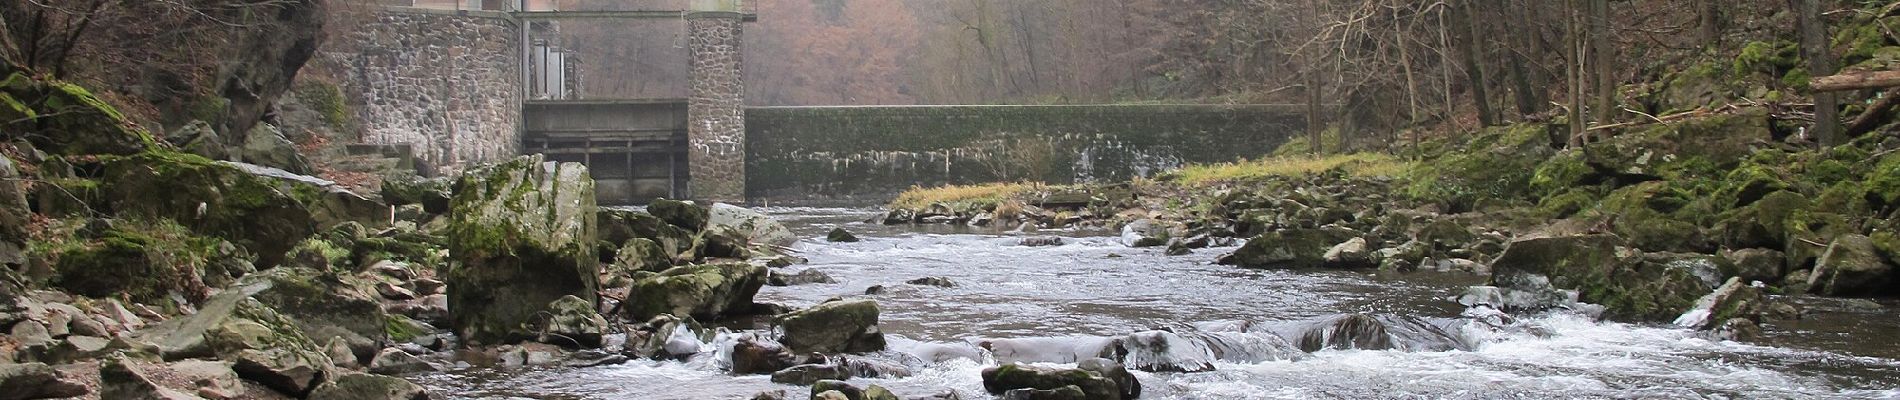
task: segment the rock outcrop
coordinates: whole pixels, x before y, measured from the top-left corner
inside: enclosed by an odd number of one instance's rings
[[[597,219],[593,181],[584,167],[578,164],[546,162],[537,154],[469,171],[456,182],[447,235],[453,262],[445,280],[448,286],[451,327],[463,340],[475,343],[502,343],[534,338],[536,333],[525,330],[552,302],[565,296],[575,296],[590,304],[597,302],[599,260],[596,255]]]

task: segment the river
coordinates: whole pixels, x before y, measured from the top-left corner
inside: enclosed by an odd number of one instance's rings
[[[810,263],[785,270],[818,269],[835,278],[837,283],[764,288],[757,301],[806,307],[834,297],[866,297],[878,300],[892,349],[884,356],[913,364],[914,375],[902,379],[852,379],[856,385],[878,384],[910,399],[956,390],[963,399],[985,399],[978,371],[1001,360],[1060,363],[1106,338],[1161,328],[1228,339],[1215,371],[1195,373],[1134,373],[1144,385],[1143,399],[1459,398],[1900,398],[1900,313],[1896,304],[1816,298],[1791,299],[1813,314],[1800,321],[1765,324],[1763,340],[1747,343],[1715,340],[1697,332],[1668,326],[1601,322],[1568,311],[1512,316],[1485,309],[1467,309],[1452,299],[1467,286],[1482,283],[1482,277],[1459,273],[1386,274],[1373,272],[1245,270],[1211,263],[1230,248],[1203,249],[1187,256],[1165,257],[1160,249],[1130,249],[1103,231],[1044,231],[1035,234],[1063,236],[1062,246],[1023,247],[1020,235],[944,227],[888,227],[858,223],[877,210],[780,208],[767,210],[806,239],[794,247]],[[454,399],[746,399],[761,391],[782,390],[802,399],[808,389],[771,383],[766,375],[732,376],[719,370],[721,353],[710,351],[685,361],[642,361],[588,368],[472,368],[413,378]],[[1304,333],[1351,312],[1385,321],[1398,350],[1327,349],[1309,353],[1286,347]],[[824,232],[841,225],[865,239],[857,243],[825,243]],[[947,277],[957,285],[950,288],[904,284],[920,277]],[[864,295],[870,286],[883,286],[881,294]],[[986,342],[997,352],[983,351],[977,344]]]

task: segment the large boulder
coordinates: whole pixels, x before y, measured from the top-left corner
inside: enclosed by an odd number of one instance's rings
[[[54,268],[53,285],[75,294],[97,297],[123,296],[137,302],[156,304],[170,302],[174,295],[191,302],[203,301],[211,289],[204,283],[210,264],[209,260],[216,254],[219,241],[195,235],[186,228],[167,220],[153,222],[127,221],[99,225],[92,237],[85,237],[48,250]]]
[[[110,207],[122,217],[169,218],[202,233],[223,238],[250,250],[257,255],[256,265],[261,268],[273,267],[282,261],[284,254],[319,228],[310,206],[324,190],[305,183],[278,180],[248,172],[235,164],[216,162],[195,155],[154,151],[127,157],[110,158],[104,164],[105,196]]]
[[[246,300],[239,303],[231,318],[205,332],[205,340],[221,359],[234,362],[233,369],[239,376],[288,395],[301,396],[324,382],[332,375],[333,362],[322,348],[306,336],[287,318],[255,300]]]
[[[1291,229],[1266,233],[1249,240],[1238,250],[1221,258],[1218,262],[1224,265],[1233,265],[1245,268],[1270,269],[1296,269],[1319,268],[1325,266],[1325,255],[1335,247],[1356,237],[1349,231],[1326,229]]]
[[[589,348],[598,347],[609,326],[608,321],[597,312],[594,304],[573,296],[565,296],[547,305],[548,313],[544,323],[539,326],[541,333],[539,340],[543,342],[580,348]]]
[[[343,375],[319,387],[310,393],[308,400],[422,400],[430,398],[427,391],[420,386],[403,379],[388,376],[357,373]]]
[[[258,278],[269,280],[272,286],[255,294],[257,300],[289,317],[306,336],[313,338],[337,338],[347,345],[355,359],[366,359],[390,339],[388,333],[392,317],[386,314],[376,296],[366,288],[367,284],[354,283],[355,277],[300,268],[279,268],[267,272]]]
[[[1836,238],[1827,248],[1816,264],[1808,282],[1810,292],[1831,296],[1874,296],[1894,293],[1895,267],[1881,257],[1873,240],[1865,235],[1847,234]]]
[[[722,203],[716,203],[709,209],[708,227],[721,226],[730,228],[744,238],[753,243],[781,246],[788,246],[797,241],[798,237],[782,224],[761,213],[748,208]]]
[[[76,397],[88,394],[90,391],[85,385],[63,378],[55,368],[43,363],[0,363],[0,400],[15,400]]]
[[[414,204],[421,205],[428,214],[439,214],[448,212],[453,182],[445,178],[424,178],[411,174],[393,174],[384,178],[380,193],[386,203],[396,206]]]
[[[1507,289],[1528,290],[1545,290],[1546,286],[1578,292],[1580,301],[1604,306],[1606,317],[1646,321],[1669,321],[1694,304],[1701,294],[1709,292],[1718,282],[1712,282],[1719,270],[1716,257],[1644,257],[1632,251],[1622,251],[1617,247],[1618,239],[1609,235],[1581,235],[1522,239],[1512,242],[1492,264],[1494,285]]]
[[[601,208],[597,215],[597,221],[600,239],[614,246],[625,246],[631,239],[642,238],[651,240],[657,244],[664,254],[676,259],[685,251],[690,249],[694,243],[694,234],[671,224],[653,215],[644,212],[613,208]]]
[[[19,265],[24,264],[28,238],[26,228],[31,211],[27,203],[25,187],[11,158],[0,155],[0,266]]]
[[[235,150],[237,161],[276,168],[294,173],[307,175],[315,172],[309,162],[298,151],[296,144],[287,139],[279,129],[267,123],[258,123],[245,136],[245,142]]]
[[[805,310],[801,310],[780,316],[777,321],[784,333],[779,341],[797,353],[836,353],[843,352],[852,353],[871,352],[883,350],[886,344],[882,332],[878,329],[879,309],[874,300],[845,300],[826,302]]]
[[[474,343],[500,343],[530,339],[536,335],[524,328],[546,309],[547,305],[564,296],[575,296],[589,303],[597,303],[599,264],[598,260],[594,182],[583,165],[547,162],[538,154],[472,170],[457,180],[448,230],[452,263],[445,280],[448,286],[451,327],[462,339]]]
[[[101,386],[101,398],[110,399],[143,400],[199,400],[203,398],[156,385],[139,367],[133,365],[123,357],[111,357],[101,363],[99,371]]]
[[[1731,277],[1720,287],[1699,299],[1696,305],[1675,320],[1673,324],[1687,328],[1704,330],[1715,329],[1726,321],[1739,318],[1756,322],[1761,321],[1761,314],[1768,308],[1760,289],[1744,283],[1741,277]]]
[[[753,298],[767,281],[767,268],[744,263],[723,263],[692,265],[671,268],[659,274],[636,281],[622,306],[623,316],[638,320],[644,320],[660,314],[688,315],[704,319],[713,319],[728,313],[750,310],[753,305]]]
[[[121,113],[80,86],[61,81],[36,79],[23,72],[15,72],[0,82],[0,117],[7,121],[27,119],[30,123],[8,124],[11,136],[27,138],[36,148],[57,154],[73,155],[106,154],[123,155],[139,153],[157,145],[151,135],[130,125]]]
[[[697,232],[706,228],[710,219],[709,210],[689,201],[685,201],[662,199],[656,199],[647,205],[647,212],[670,224],[684,229],[690,232]]]
[[[1079,369],[1065,369],[1031,366],[1013,363],[983,369],[981,376],[985,390],[993,394],[1003,394],[1016,389],[1059,390],[1071,386],[1078,388],[1087,400],[1116,400],[1125,399],[1119,386],[1115,381],[1096,372]]]
[[[674,254],[668,254],[656,241],[645,238],[633,238],[620,247],[615,257],[616,260],[612,267],[617,275],[628,276],[632,273],[640,271],[655,272],[663,272],[673,266]]]

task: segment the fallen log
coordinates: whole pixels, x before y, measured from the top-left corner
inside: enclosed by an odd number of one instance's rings
[[[1882,70],[1880,71],[1869,71],[1851,72],[1813,78],[1810,82],[1811,89],[1817,92],[1824,92],[1884,88],[1900,86],[1900,70]]]

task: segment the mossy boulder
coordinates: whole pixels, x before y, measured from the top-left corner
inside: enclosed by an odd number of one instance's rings
[[[1408,183],[1402,194],[1412,199],[1439,204],[1452,213],[1473,210],[1481,199],[1522,199],[1531,194],[1531,180],[1540,163],[1556,153],[1550,125],[1526,123],[1509,126],[1488,128],[1472,137],[1458,150],[1440,152],[1422,161],[1406,175]]]
[[[0,93],[4,93],[10,100],[6,102],[5,112],[27,118],[24,122],[5,124],[6,128],[27,138],[36,147],[50,153],[72,155],[99,154],[128,155],[142,152],[155,147],[156,143],[150,134],[131,126],[119,112],[84,88],[67,82],[32,78],[23,73],[15,72],[0,83]],[[4,122],[16,121],[21,118],[7,118]]]
[[[318,222],[309,207],[325,190],[314,185],[279,180],[250,173],[231,164],[216,162],[193,155],[164,152],[148,152],[132,156],[111,158],[104,162],[104,182],[109,206],[121,216],[172,219],[201,233],[226,239],[256,253],[259,268],[275,267],[282,260],[286,252],[318,229]]]
[[[1609,235],[1582,235],[1523,239],[1512,242],[1492,264],[1494,285],[1508,289],[1541,290],[1544,281],[1554,288],[1578,291],[1578,300],[1605,306],[1607,317],[1643,321],[1667,321],[1688,308],[1714,285],[1707,282],[1720,269],[1713,263],[1704,264],[1694,260],[1666,259],[1646,260],[1638,254],[1619,251],[1617,238]]]
[[[664,253],[676,258],[683,252],[690,249],[694,242],[694,234],[671,224],[651,214],[639,211],[614,208],[602,208],[597,215],[599,233],[602,240],[615,246],[623,246],[631,240],[637,238],[644,238],[654,241]]]
[[[1668,182],[1652,181],[1626,187],[1613,192],[1600,202],[1596,212],[1603,218],[1615,218],[1608,223],[1611,231],[1621,236],[1635,247],[1649,251],[1702,251],[1713,250],[1695,222],[1678,219],[1677,215],[1696,199],[1695,193],[1671,186]],[[1685,214],[1694,214],[1695,209],[1689,209]],[[1698,218],[1692,215],[1686,219]]]
[[[536,336],[526,328],[553,300],[572,295],[590,303],[597,302],[599,259],[596,253],[597,234],[594,184],[585,167],[578,164],[546,162],[536,154],[469,171],[456,181],[447,235],[452,261],[447,276],[451,328],[464,340],[477,343],[497,343],[524,340]]]
[[[797,241],[798,237],[782,224],[759,212],[746,208],[723,203],[717,203],[709,208],[708,228],[717,226],[730,228],[751,243],[781,246],[788,246]]]
[[[875,300],[835,300],[780,316],[776,320],[783,333],[779,341],[796,353],[855,353],[882,351],[886,345],[885,339],[878,327],[880,310]]]
[[[28,220],[32,212],[27,201],[27,186],[22,183],[19,172],[11,158],[0,154],[0,266],[24,264],[25,260],[25,252],[29,238],[26,229]]]
[[[243,145],[235,149],[237,161],[276,168],[298,174],[312,174],[314,170],[307,159],[298,151],[296,144],[287,139],[279,129],[267,123],[258,123],[245,135]]]
[[[1727,248],[1758,248],[1783,249],[1787,247],[1789,231],[1788,227],[1792,218],[1810,207],[1810,200],[1805,196],[1790,191],[1779,191],[1768,194],[1758,201],[1751,204],[1724,212],[1713,229],[1718,243]]]
[[[240,302],[228,319],[204,332],[205,340],[221,359],[234,362],[233,369],[239,376],[292,396],[302,396],[334,376],[333,363],[325,351],[297,328],[293,321],[260,302],[248,299]]]
[[[360,373],[348,373],[318,387],[309,394],[307,400],[420,400],[429,398],[427,391],[421,386],[400,378],[380,375]]]
[[[306,336],[314,338],[342,338],[358,359],[367,359],[386,342],[390,340],[386,327],[390,319],[368,282],[358,282],[356,278],[341,271],[328,272],[299,268],[278,268],[265,273],[259,278],[271,281],[272,287],[255,294],[253,298],[289,317]]]
[[[1864,186],[1867,191],[1866,195],[1868,199],[1884,209],[1891,210],[1900,206],[1900,153],[1888,155],[1880,160],[1868,174]]]
[[[1875,296],[1895,293],[1896,267],[1881,255],[1876,243],[1871,237],[1855,234],[1838,236],[1827,248],[1816,264],[1809,281],[1809,290],[1815,293],[1830,296]]]
[[[654,240],[643,238],[636,238],[627,241],[618,251],[616,255],[616,260],[612,267],[611,273],[619,275],[629,275],[635,271],[662,272],[673,267],[673,257],[665,252]]]
[[[1246,244],[1234,252],[1220,258],[1219,264],[1259,269],[1296,269],[1319,268],[1324,266],[1324,256],[1330,249],[1355,237],[1351,232],[1331,229],[1291,229],[1267,233],[1248,240]]]
[[[1092,400],[1120,400],[1124,398],[1117,383],[1097,372],[1073,369],[1033,366],[1014,363],[1010,363],[984,369],[981,373],[983,384],[986,391],[998,395],[1014,390],[1022,389],[1041,390],[1063,390],[1070,387],[1074,387],[1084,394],[1083,399]]]
[[[723,263],[680,266],[634,282],[627,299],[622,306],[623,316],[636,320],[644,320],[660,314],[683,316],[689,315],[701,319],[715,319],[728,313],[746,311],[752,308],[754,297],[767,280],[767,273],[764,267],[743,263]]]
[[[707,227],[710,217],[710,213],[708,209],[688,201],[661,199],[656,199],[647,205],[647,212],[672,225],[677,226],[690,232],[697,232]]]
[[[1750,111],[1686,119],[1651,125],[1643,129],[1618,135],[1589,145],[1587,163],[1594,170],[1606,173],[1610,178],[1623,177],[1635,179],[1673,179],[1697,177],[1719,172],[1718,166],[1734,165],[1750,155],[1752,141],[1770,139],[1769,117],[1764,109],[1751,109]]]
[[[43,244],[54,257],[53,285],[76,294],[100,298],[125,296],[133,301],[150,304],[170,304],[173,293],[193,302],[205,300],[211,289],[204,283],[207,268],[218,254],[219,240],[198,236],[168,219],[155,222],[137,221],[119,221],[88,237],[73,238],[71,242]]]
[[[538,340],[548,343],[579,348],[594,348],[600,346],[602,338],[609,328],[608,321],[600,315],[593,304],[574,296],[565,296],[547,305],[547,315],[541,324],[537,325],[539,336]]]

